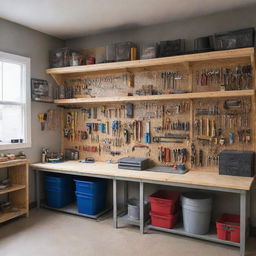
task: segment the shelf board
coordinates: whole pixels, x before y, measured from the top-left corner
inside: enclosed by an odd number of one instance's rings
[[[129,71],[129,69],[136,69],[140,68],[145,69],[148,67],[166,66],[169,65],[183,63],[204,61],[211,60],[224,59],[237,58],[250,57],[254,56],[254,48],[244,48],[240,49],[227,50],[219,51],[215,51],[203,53],[189,54],[169,57],[140,60],[129,61],[108,63],[89,65],[66,67],[47,69],[46,72],[47,74],[56,75],[72,74],[81,73],[88,73],[108,71],[116,71],[125,70]]]
[[[105,209],[99,213],[94,215],[83,214],[78,212],[77,204],[76,203],[72,203],[64,207],[60,208],[49,207],[47,204],[44,203],[40,205],[42,206],[40,207],[52,210],[57,211],[74,215],[76,215],[93,219],[97,219],[109,211],[110,211],[110,208]]]
[[[0,195],[3,194],[4,194],[20,190],[26,188],[26,187],[25,185],[13,184],[11,186],[5,189],[0,189]]]
[[[138,226],[140,226],[140,220],[138,219],[132,219],[128,217],[128,214],[126,214],[117,218],[119,219],[119,220],[124,223],[127,224]]]
[[[254,90],[236,90],[232,91],[224,91],[202,92],[187,93],[179,94],[170,94],[158,95],[136,96],[131,96],[109,97],[86,98],[61,99],[55,100],[54,103],[59,104],[85,104],[108,103],[122,103],[127,102],[150,101],[160,101],[164,100],[197,99],[208,98],[231,97],[252,96],[256,93],[255,92]]]
[[[26,159],[16,159],[14,160],[10,160],[2,162],[0,162],[0,168],[5,168],[14,166],[19,165],[27,164],[30,162]]]
[[[27,213],[27,210],[25,209],[19,209],[16,211],[8,212],[0,213],[0,223],[3,223],[4,222],[12,219],[18,217]]]
[[[218,243],[235,246],[236,247],[240,247],[240,243],[231,242],[231,241],[222,240],[218,239],[214,227],[211,228],[210,232],[204,235],[200,235],[189,233],[185,231],[183,226],[182,223],[178,223],[173,229],[168,229],[155,226],[151,225],[146,226],[147,229],[161,231],[179,235],[186,236],[199,239],[213,242]]]

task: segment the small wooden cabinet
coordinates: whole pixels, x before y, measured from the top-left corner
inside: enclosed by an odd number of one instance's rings
[[[0,223],[7,221],[16,217],[23,215],[29,216],[29,206],[28,173],[28,160],[14,160],[0,163],[0,172],[7,170],[7,176],[11,182],[11,186],[5,189],[0,189],[0,195],[6,194],[8,199],[11,203],[11,207],[4,210],[0,210]]]

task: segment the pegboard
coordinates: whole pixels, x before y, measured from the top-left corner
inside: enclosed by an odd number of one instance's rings
[[[127,117],[127,104],[114,103],[76,106],[74,108],[70,106],[62,111],[62,152],[66,147],[79,150],[81,159],[92,157],[97,161],[104,161],[111,160],[115,162],[120,158],[126,156],[149,157],[155,165],[174,165],[182,162],[188,169],[197,170],[218,171],[218,155],[223,149],[254,150],[254,119],[253,114],[254,104],[251,97],[240,97],[238,98],[203,99],[141,102],[133,103],[133,117]],[[234,60],[198,62],[192,65],[178,65],[150,71],[143,71],[131,73],[127,72],[111,74],[93,75],[69,75],[65,77],[65,84],[70,87],[74,98],[91,97],[114,97],[132,95],[143,95],[208,91],[218,91],[223,81],[223,75],[213,78],[209,78],[207,86],[198,83],[198,75],[201,76],[202,72],[209,72],[215,70],[231,69],[238,74],[233,77],[239,77],[239,68],[250,65],[248,59],[239,58]],[[144,138],[148,124],[150,128],[151,143],[147,143]],[[239,89],[248,89],[253,87],[252,71],[248,77],[248,86]],[[113,131],[112,126],[117,120],[117,131]],[[240,102],[238,106],[231,106],[236,102]],[[200,113],[199,109],[210,111]],[[171,138],[161,138],[168,134]],[[105,125],[105,132],[101,130]],[[128,140],[125,138],[128,132]]]

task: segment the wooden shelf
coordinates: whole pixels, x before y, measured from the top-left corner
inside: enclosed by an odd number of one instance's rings
[[[5,189],[0,190],[0,195],[3,194],[4,194],[20,190],[26,188],[26,186],[24,185],[12,184],[11,186]]]
[[[254,56],[254,48],[243,48],[241,49],[228,50],[220,51],[216,51],[203,53],[191,54],[176,56],[160,58],[149,59],[145,60],[139,60],[119,62],[108,63],[89,65],[76,66],[68,67],[57,68],[47,69],[46,72],[47,74],[56,75],[70,74],[79,73],[89,73],[103,71],[110,71],[127,70],[131,69],[152,67],[163,66],[174,64],[192,62],[197,62],[201,61],[223,59],[238,58],[249,57]]]
[[[134,102],[143,101],[149,101],[170,100],[191,99],[208,98],[231,97],[252,96],[256,93],[255,92],[254,90],[236,90],[232,91],[224,91],[202,92],[189,93],[179,94],[173,94],[157,95],[139,96],[135,96],[109,97],[86,98],[63,99],[55,100],[54,103],[59,104],[79,104],[112,103]]]
[[[16,210],[12,212],[7,212],[1,213],[0,211],[0,223],[2,223],[11,219],[18,217],[22,215],[27,214],[27,210],[25,209],[20,209],[18,210],[16,212]]]
[[[15,160],[11,160],[3,162],[0,162],[0,168],[4,168],[11,167],[24,164],[28,164],[29,161],[26,159],[17,159]]]

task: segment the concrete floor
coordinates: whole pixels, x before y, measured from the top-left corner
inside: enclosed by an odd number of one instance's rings
[[[42,209],[32,209],[29,219],[23,217],[0,226],[0,256],[56,256],[60,255],[65,256],[69,256],[73,255],[80,256],[120,256],[133,255],[158,256],[172,255],[179,256],[215,256],[219,255],[232,256],[238,256],[239,252],[238,248],[211,243],[169,234],[150,231],[150,234],[141,235],[138,228],[129,226],[129,227],[116,229],[112,228],[112,219],[109,218],[99,222],[84,218]],[[250,238],[250,247],[247,256],[256,256],[256,238]]]

